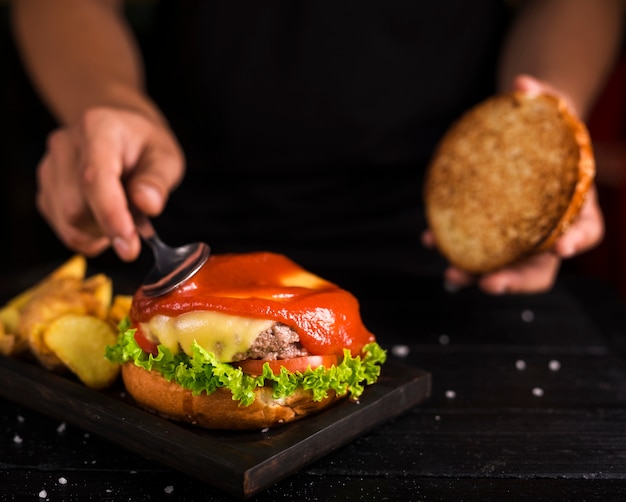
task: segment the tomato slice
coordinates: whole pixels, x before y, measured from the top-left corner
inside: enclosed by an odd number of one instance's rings
[[[158,355],[158,350],[157,346],[158,344],[148,339],[140,327],[134,326],[137,329],[134,335],[134,339],[142,350],[147,353],[151,353],[154,357]]]
[[[314,369],[319,366],[323,366],[327,368],[337,364],[338,360],[337,355],[316,355],[314,356],[307,356],[288,359],[274,360],[265,360],[249,359],[236,362],[232,364],[238,366],[245,372],[254,376],[262,374],[264,364],[268,363],[271,369],[274,374],[279,374],[282,366],[291,372],[303,372],[309,368]]]

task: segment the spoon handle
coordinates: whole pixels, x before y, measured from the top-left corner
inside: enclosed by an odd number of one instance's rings
[[[149,241],[156,236],[158,238],[155,230],[151,222],[148,217],[144,214],[134,210],[133,215],[134,219],[137,230],[140,235],[144,240]]]
[[[133,214],[137,230],[142,239],[149,245],[155,255],[157,268],[161,268],[161,264],[158,258],[159,256],[164,258],[170,251],[170,248],[162,242],[155,230],[149,218],[144,214],[137,211],[133,211]]]

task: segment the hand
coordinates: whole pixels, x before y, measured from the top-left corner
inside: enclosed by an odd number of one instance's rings
[[[80,121],[52,132],[49,136],[47,150],[38,167],[38,183],[37,204],[40,211],[62,242],[71,249],[89,256],[95,256],[111,245],[122,260],[129,261],[137,258],[141,245],[129,208],[129,201],[139,210],[150,216],[156,216],[163,210],[169,194],[181,180],[184,172],[184,158],[177,141],[166,125],[133,111],[110,108],[94,108],[86,111]]]
[[[567,231],[556,242],[551,250],[534,255],[523,261],[512,266],[481,276],[474,276],[452,266],[447,269],[444,274],[445,283],[452,289],[468,286],[475,283],[480,289],[490,294],[512,294],[541,292],[549,290],[553,285],[559,270],[562,259],[569,258],[593,248],[600,243],[604,235],[604,220],[598,203],[596,189],[592,186],[578,216]],[[573,108],[570,100],[547,84],[527,76],[519,76],[515,82],[513,88],[527,92],[544,92],[562,97]],[[423,243],[430,248],[434,245],[432,232],[426,231],[423,236]]]

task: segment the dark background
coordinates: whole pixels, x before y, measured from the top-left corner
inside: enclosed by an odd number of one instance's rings
[[[6,2],[0,2],[0,61],[3,67],[0,82],[0,275],[5,275],[18,270],[58,262],[67,258],[72,253],[62,245],[38,213],[35,206],[35,172],[37,164],[44,151],[47,133],[55,126],[55,122],[38,98],[25,74],[12,39]],[[588,121],[596,153],[598,168],[597,182],[607,226],[606,238],[598,248],[564,264],[563,272],[588,275],[605,280],[626,299],[626,188],[626,58],[623,55]],[[150,22],[151,0],[129,2],[128,12],[141,40]],[[116,258],[108,251],[99,261],[106,263]]]

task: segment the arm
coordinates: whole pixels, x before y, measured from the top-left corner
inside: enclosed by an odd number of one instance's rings
[[[123,259],[134,259],[139,253],[140,243],[128,206],[127,197],[142,211],[152,216],[160,213],[170,192],[183,176],[184,159],[177,142],[160,112],[144,92],[142,64],[136,44],[122,13],[120,0],[17,0],[12,3],[12,21],[16,40],[28,72],[40,94],[62,126],[49,136],[47,151],[38,168],[39,186],[37,200],[40,210],[59,237],[69,248],[93,256],[112,244]]]
[[[503,48],[499,76],[499,88],[504,91],[512,89],[517,75],[526,74],[548,83],[561,94],[567,97],[574,109],[583,119],[587,116],[611,69],[619,52],[624,16],[623,2],[619,0],[529,0],[523,2]]]
[[[103,106],[117,106],[139,110],[143,113],[158,118],[158,111],[146,98],[143,92],[143,70],[138,49],[123,18],[121,0],[57,0],[53,2],[37,0],[17,0],[12,3],[12,18],[15,37],[26,67],[38,91],[61,124],[69,124],[79,119],[85,110],[96,105]]]

